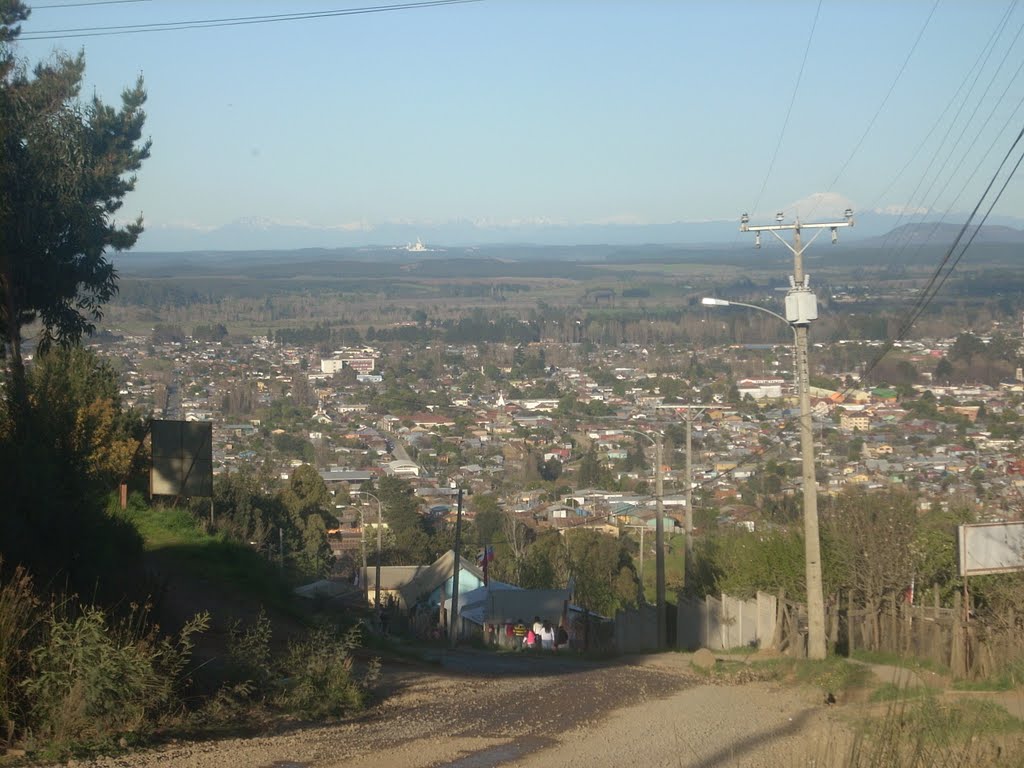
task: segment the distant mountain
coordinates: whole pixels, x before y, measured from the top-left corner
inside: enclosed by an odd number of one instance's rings
[[[907,245],[948,245],[954,242],[963,225],[949,223],[926,222],[901,225],[883,235],[861,240],[858,244],[863,247],[882,247],[889,248]],[[1002,225],[985,225],[974,238],[973,242],[977,244],[1024,244],[1024,230]],[[968,228],[959,244],[964,245],[974,232]]]
[[[421,239],[425,250],[408,252],[423,258],[448,250],[481,246],[510,245],[542,245],[571,247],[589,243],[610,246],[636,246],[649,244],[697,246],[710,249],[743,247],[753,237],[739,233],[738,216],[736,221],[679,222],[660,224],[595,224],[561,225],[541,222],[499,226],[460,219],[438,224],[389,223],[363,228],[319,227],[249,218],[208,230],[150,226],[142,235],[136,248],[149,252],[261,252],[310,249],[333,251],[355,248],[403,251]],[[890,247],[895,242],[940,244],[952,241],[961,225],[954,223],[923,222],[902,224],[903,218],[883,213],[869,212],[857,215],[854,228],[841,230],[840,241],[867,247]],[[1024,230],[1014,228],[1024,224],[1023,220],[1008,219],[986,226],[975,242],[1024,243]]]

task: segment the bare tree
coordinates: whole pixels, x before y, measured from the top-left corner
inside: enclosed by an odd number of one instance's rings
[[[877,644],[880,630],[877,619],[885,598],[904,593],[914,576],[917,558],[914,545],[917,528],[917,516],[913,496],[901,489],[870,492],[860,489],[850,489],[838,497],[827,518],[827,526],[833,540],[837,583],[854,591],[873,618],[872,629]]]

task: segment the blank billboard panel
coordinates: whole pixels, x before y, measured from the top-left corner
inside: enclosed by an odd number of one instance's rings
[[[962,525],[958,526],[959,568],[961,576],[977,575],[1024,570],[1024,522],[997,523]]]
[[[195,496],[212,496],[212,423],[163,420],[152,420],[151,425],[152,451],[153,456],[150,491],[152,495]]]

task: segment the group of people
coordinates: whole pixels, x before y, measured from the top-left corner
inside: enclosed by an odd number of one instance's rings
[[[539,617],[535,617],[532,625],[527,625],[521,618],[514,624],[506,624],[506,636],[512,639],[512,645],[517,650],[547,650],[554,651],[568,643],[568,634],[564,626],[554,626],[548,619],[542,621]]]

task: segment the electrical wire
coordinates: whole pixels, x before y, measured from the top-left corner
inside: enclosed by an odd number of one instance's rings
[[[826,190],[826,194],[833,190],[847,168],[859,151],[893,93],[898,83],[917,48],[939,4],[939,0],[934,0],[932,7],[911,47],[882,100],[853,149]],[[807,215],[809,219],[820,205],[820,197]]]
[[[932,210],[938,199],[943,195],[970,153],[964,152],[955,167],[947,176],[947,180],[935,195],[931,194],[940,177],[940,173],[935,174],[924,193],[917,199],[917,194],[939,156],[954,126],[964,109],[999,38],[1004,30],[1008,15],[1004,15],[1001,26],[994,31],[979,62],[980,66],[956,115],[950,123],[945,135],[933,154],[929,164],[910,197],[910,209],[921,211],[919,215],[912,218],[911,224],[923,224],[926,213]],[[1022,24],[981,96],[939,168],[946,167],[975,117],[986,96],[1024,30],[1024,24]],[[933,234],[946,219],[995,146],[999,136],[1008,126],[1020,108],[1020,103],[1004,124],[1003,129],[984,153],[973,171],[961,186],[960,191],[934,223]],[[1023,68],[1023,63],[1015,73],[987,117],[970,145],[973,148]],[[930,242],[930,238],[918,243],[910,256],[905,255],[911,244],[909,238],[903,241],[892,258],[893,262],[902,263],[921,251]],[[884,250],[896,227],[890,231],[883,243]],[[896,226],[904,219],[902,212]]]
[[[806,64],[819,17],[823,0],[819,0],[808,37],[801,63],[780,133],[763,181],[753,206],[749,209],[752,215],[756,213],[772,172],[786,133]]]
[[[965,85],[971,82],[957,111],[951,120],[942,139],[936,148],[925,170],[908,199],[910,204],[904,206],[896,225],[887,235],[883,245],[884,249],[904,218],[908,210],[919,212],[911,217],[911,224],[922,225],[927,214],[955,176],[955,172],[950,174],[941,190],[934,196],[930,195],[940,176],[940,171],[935,174],[924,192],[918,198],[918,193],[940,156],[956,123],[966,107],[987,63],[1006,29],[1010,17],[1017,4],[1017,0],[1013,0],[1007,7],[971,69],[955,95],[951,105]],[[986,152],[967,181],[962,186],[956,198],[933,225],[932,233],[937,232],[939,227],[946,219],[955,204],[994,146],[994,141],[991,148]],[[902,262],[922,251],[930,240],[930,236],[925,241],[918,242],[912,254],[905,256],[911,245],[910,239],[904,239],[891,260],[895,262]],[[984,98],[984,94],[977,102],[961,133],[947,154],[946,161],[937,165],[941,170],[952,156],[968,127],[973,121]],[[986,95],[1021,34],[1021,28],[1017,33],[985,90]],[[964,153],[956,169],[960,168],[968,153]],[[918,299],[922,298],[923,294],[919,294]]]
[[[34,11],[42,9],[59,9],[77,7],[108,5],[123,4],[145,2],[149,2],[152,0],[91,0],[87,1],[61,4],[32,5],[30,10]]]
[[[911,165],[942,123],[947,113],[958,101],[960,94],[971,81],[976,69],[980,73],[998,39],[1005,28],[1017,0],[1013,0],[1008,5],[1002,17],[996,25],[972,66],[965,75],[959,86],[925,136],[918,144],[911,156],[901,169],[867,207],[867,210],[874,210]],[[969,88],[956,115],[952,119],[940,146],[945,142],[970,92]],[[908,199],[912,201],[937,154],[937,150],[917,186]],[[896,225],[898,227],[911,204],[904,204],[901,209]]]
[[[886,342],[879,353],[862,374],[862,380],[872,372],[898,341],[903,340],[956,268],[1019,168],[1024,154],[1017,160],[980,221],[958,255],[954,259],[954,254],[960,243],[1012,155],[1024,137],[1024,129],[1021,129],[968,218],[961,227],[957,235],[926,284],[919,293],[915,303],[905,315],[894,337]]]
[[[108,36],[130,34],[237,26],[340,17],[409,10],[481,2],[483,0],[422,0],[414,2],[323,11],[256,16],[247,16],[127,25],[119,25],[41,30],[23,33],[18,39],[25,40],[52,40],[70,38]]]

